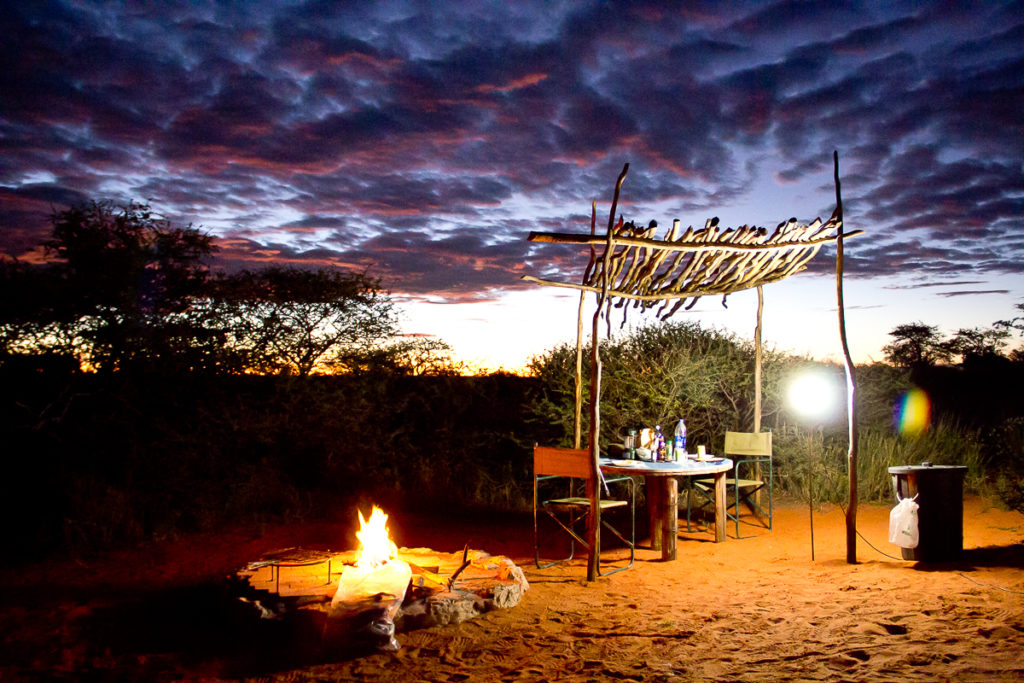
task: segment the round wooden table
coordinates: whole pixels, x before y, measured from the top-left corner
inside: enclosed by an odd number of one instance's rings
[[[710,456],[704,463],[694,460],[675,462],[656,462],[601,458],[599,464],[602,472],[620,475],[643,476],[645,481],[648,509],[651,525],[651,550],[661,550],[663,560],[675,560],[678,529],[678,477],[714,477],[715,523],[715,542],[723,542],[726,537],[726,473],[732,469],[734,463],[729,459]]]

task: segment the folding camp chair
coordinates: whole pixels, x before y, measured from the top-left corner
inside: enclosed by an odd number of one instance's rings
[[[605,576],[633,566],[635,554],[635,481],[629,476],[610,478],[601,477],[599,481],[592,481],[591,453],[585,449],[569,449],[534,446],[534,502],[533,507],[535,560],[537,568],[546,568],[571,560],[574,556],[576,542],[589,550],[590,546],[576,529],[582,520],[584,529],[591,506],[591,501],[587,494],[591,485],[599,486],[599,502],[601,513],[601,524],[629,548],[629,559],[627,564],[601,573],[598,557],[598,575]],[[541,563],[538,510],[543,510],[569,538],[569,556],[552,562]],[[629,539],[611,524],[604,512],[628,506],[630,521]],[[628,499],[601,498],[601,494],[610,491],[609,484],[624,485],[628,491]],[[557,497],[548,497],[554,486],[558,489]],[[584,484],[583,495],[578,495],[577,486]]]
[[[726,432],[723,456],[734,459],[734,467],[730,477],[726,478],[726,487],[731,496],[726,509],[727,517],[736,523],[736,537],[741,539],[739,522],[741,502],[747,506],[755,516],[763,516],[767,521],[766,528],[772,530],[773,503],[772,432],[751,433],[743,432]],[[705,501],[699,508],[713,500],[714,479],[693,479],[689,491],[698,493]],[[761,505],[757,493],[763,489],[767,489],[767,509]],[[690,528],[692,496],[687,495],[687,528]]]

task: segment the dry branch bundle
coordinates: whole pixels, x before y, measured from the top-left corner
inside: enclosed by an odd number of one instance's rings
[[[825,223],[818,218],[806,225],[799,224],[795,218],[780,223],[770,235],[765,228],[746,225],[733,229],[719,226],[718,218],[708,219],[703,229],[680,231],[680,222],[675,220],[662,238],[656,238],[657,223],[652,220],[646,228],[619,218],[606,235],[551,232],[530,232],[530,241],[587,244],[593,250],[600,243],[604,250],[590,260],[581,283],[558,282],[525,275],[523,279],[545,285],[565,287],[600,293],[605,284],[608,288],[607,304],[625,308],[629,302],[644,311],[661,303],[656,315],[666,320],[690,300],[690,307],[699,296],[724,295],[781,280],[803,270],[823,245],[835,241],[842,225],[839,213],[835,211]],[[851,237],[862,233],[856,230],[843,236]]]

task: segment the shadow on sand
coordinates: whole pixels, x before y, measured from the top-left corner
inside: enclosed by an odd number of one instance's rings
[[[938,562],[917,562],[913,568],[920,571],[948,571],[953,570],[968,571],[985,568],[1005,568],[1024,569],[1024,544],[1019,543],[1005,546],[989,546],[964,550],[958,558],[954,560]]]
[[[283,620],[260,619],[252,605],[240,602],[228,586],[216,582],[122,596],[96,608],[78,620],[80,642],[95,653],[94,667],[105,674],[115,673],[135,680],[173,678],[185,671],[224,678],[244,678],[321,664],[343,661],[376,652],[373,643],[355,638],[347,642],[323,637],[326,618],[321,612],[296,611]]]

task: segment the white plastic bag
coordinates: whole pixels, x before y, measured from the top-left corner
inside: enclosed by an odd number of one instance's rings
[[[897,506],[890,511],[889,541],[903,548],[916,548],[919,542],[918,521],[918,513],[919,506],[915,501],[917,495],[912,498],[899,499]]]

